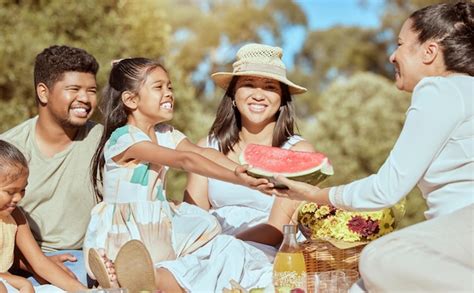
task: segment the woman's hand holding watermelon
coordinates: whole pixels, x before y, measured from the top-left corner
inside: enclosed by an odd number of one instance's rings
[[[279,189],[273,188],[270,192],[276,196],[289,198],[294,200],[307,201],[314,202],[320,204],[330,204],[329,199],[328,192],[328,188],[320,189],[319,187],[306,183],[298,181],[295,181],[279,175],[274,177],[274,178],[277,183],[283,184],[288,187],[285,189]]]

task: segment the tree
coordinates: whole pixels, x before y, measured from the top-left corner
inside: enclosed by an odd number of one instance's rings
[[[28,108],[27,116],[18,117],[21,121],[36,113],[35,98],[35,91],[33,87],[33,66],[35,56],[46,47],[55,44],[64,44],[84,48],[97,58],[101,66],[98,76],[99,85],[103,85],[107,78],[111,60],[124,57],[141,55],[156,57],[164,54],[169,38],[169,29],[159,30],[150,30],[153,26],[162,23],[165,28],[164,14],[157,9],[154,1],[129,2],[106,0],[99,2],[92,0],[86,0],[79,2],[71,2],[64,6],[64,1],[0,1],[0,60],[0,65],[2,69],[0,73],[0,109],[4,109],[5,105],[14,100],[16,105]],[[4,130],[14,125],[16,121],[0,119],[0,129]],[[151,31],[145,34],[143,28]],[[17,36],[20,31],[22,35],[21,39]]]

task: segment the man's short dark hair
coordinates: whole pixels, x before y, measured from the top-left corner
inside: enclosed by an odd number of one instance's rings
[[[76,72],[89,73],[96,75],[100,66],[94,57],[83,49],[62,45],[63,46],[54,45],[45,49],[40,53],[36,57],[34,69],[34,82],[35,88],[40,83],[44,83],[48,88],[52,88],[55,83],[60,80],[65,72]]]

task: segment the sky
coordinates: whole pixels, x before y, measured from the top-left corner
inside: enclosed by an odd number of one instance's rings
[[[326,29],[332,26],[339,25],[369,27],[375,27],[379,26],[379,16],[383,9],[384,0],[295,0],[296,3],[300,5],[307,16],[310,30],[319,30]],[[300,49],[304,42],[305,35],[303,29],[290,29],[285,32],[284,51],[283,61],[291,68],[294,53]]]

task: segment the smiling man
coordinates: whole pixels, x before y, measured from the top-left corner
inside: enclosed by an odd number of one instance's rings
[[[82,283],[87,283],[82,254],[82,245],[84,236],[90,217],[90,211],[97,202],[91,187],[89,169],[91,159],[102,133],[102,126],[89,120],[97,103],[97,91],[96,76],[99,66],[95,58],[84,50],[67,46],[51,46],[36,56],[34,71],[34,80],[38,110],[38,116],[30,119],[4,133],[0,137],[12,143],[20,149],[28,159],[30,172],[26,194],[20,205],[25,213],[34,236],[44,252],[49,255],[59,264],[64,263],[77,277]]]

